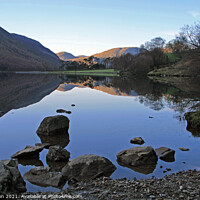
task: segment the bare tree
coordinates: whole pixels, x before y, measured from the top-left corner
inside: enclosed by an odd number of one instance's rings
[[[199,48],[200,46],[200,22],[196,23],[193,24],[195,25],[185,25],[185,26],[181,28],[181,32],[179,34],[179,39],[185,43],[189,45],[193,48]]]

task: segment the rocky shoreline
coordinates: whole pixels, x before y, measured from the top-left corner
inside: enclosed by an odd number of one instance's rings
[[[111,179],[110,176],[117,168],[111,161],[104,157],[92,154],[86,154],[69,160],[71,154],[64,148],[70,142],[68,133],[69,125],[69,119],[62,115],[54,116],[46,117],[41,123],[37,131],[39,137],[44,136],[45,140],[32,146],[27,146],[10,157],[12,159],[0,161],[0,199],[82,199],[86,200],[107,199],[121,200],[136,199],[200,199],[200,172],[195,170],[183,171],[160,178],[143,179],[137,180],[135,177],[133,180],[121,179]],[[156,167],[158,158],[166,162],[171,162],[175,161],[174,155],[176,151],[166,147],[162,147],[155,149],[150,146],[136,146],[122,151],[116,155],[118,164],[131,169],[139,173],[148,174],[152,173]],[[32,168],[22,177],[18,169],[18,165],[21,159],[27,160],[32,159],[39,160],[40,152],[45,148],[49,149],[46,158],[47,163],[50,162],[48,167],[43,165]],[[36,193],[26,192],[26,184],[24,179],[33,184],[43,187],[49,186],[59,188],[60,192],[40,192]],[[131,138],[131,143],[142,145],[145,141],[140,137]],[[63,145],[57,145],[57,140],[52,142],[52,137],[62,136]],[[180,147],[180,151],[189,151],[189,148]],[[68,188],[62,191],[62,187],[68,182]],[[46,137],[50,137],[51,139],[46,144]],[[171,171],[170,167],[165,170]],[[189,114],[195,115],[190,112]],[[195,119],[196,121],[196,112]]]
[[[186,171],[182,171],[175,174],[168,175],[162,178],[156,178],[152,177],[151,179],[142,179],[138,180],[135,178],[131,180],[127,180],[126,178],[120,179],[113,179],[106,177],[99,178],[95,180],[91,180],[87,182],[80,182],[70,186],[66,189],[56,193],[51,192],[35,193],[23,193],[19,199],[66,199],[99,200],[118,200],[147,199],[187,199],[189,200],[200,199],[200,172],[195,170],[190,170]]]

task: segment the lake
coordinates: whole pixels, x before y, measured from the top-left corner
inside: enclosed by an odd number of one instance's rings
[[[70,142],[65,148],[71,153],[70,159],[86,154],[95,154],[108,158],[118,169],[112,174],[111,178],[151,178],[152,176],[159,177],[182,170],[193,169],[200,169],[200,161],[199,157],[200,147],[200,135],[195,135],[186,130],[187,123],[184,119],[184,113],[195,108],[199,101],[200,93],[199,80],[192,80],[187,78],[170,80],[170,83],[158,80],[154,81],[146,77],[134,78],[107,77],[77,76],[33,74],[0,74],[0,160],[7,159],[16,152],[23,149],[27,145],[34,145],[41,142],[40,138],[37,136],[36,131],[43,119],[48,116],[58,115],[56,109],[63,109],[73,112],[70,114],[64,114],[69,118],[70,122],[69,132]],[[174,162],[165,162],[159,159],[156,167],[152,173],[148,174],[139,173],[128,168],[120,166],[116,160],[116,155],[121,151],[136,146],[130,143],[130,139],[141,136],[145,142],[144,146],[151,146],[155,149],[161,147],[168,147],[176,151]],[[58,191],[59,189],[49,187],[44,188],[31,184],[27,181],[27,190],[32,192],[49,190],[54,191]],[[31,163],[19,164],[19,168],[22,175],[33,167]],[[40,153],[40,160],[38,165],[42,164],[47,167],[46,159],[47,148]],[[191,151],[184,152],[178,149],[181,147],[189,148]],[[166,168],[170,168],[171,171],[163,173]],[[75,104],[74,108],[70,104]]]

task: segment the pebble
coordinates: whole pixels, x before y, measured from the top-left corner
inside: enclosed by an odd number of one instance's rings
[[[74,197],[74,199],[91,200],[97,200],[101,199],[110,200],[118,200],[147,199],[199,199],[200,179],[200,172],[195,170],[189,170],[187,171],[183,171],[169,175],[164,176],[163,178],[143,179],[136,180],[136,179],[131,180],[123,179],[113,179],[104,177],[89,181],[85,182],[76,183],[76,185],[66,189],[59,192],[45,192],[46,195],[50,194],[57,195],[70,195]],[[27,194],[40,194],[38,193],[24,193]],[[69,200],[70,198],[64,198]]]

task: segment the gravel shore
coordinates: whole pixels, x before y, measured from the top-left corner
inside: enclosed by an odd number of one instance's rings
[[[42,193],[30,193],[22,194],[25,196],[21,196],[21,199],[67,199],[100,200],[121,200],[144,199],[181,199],[196,200],[200,199],[200,172],[195,170],[190,170],[186,171],[183,171],[160,178],[145,179],[135,180],[137,179],[129,180],[125,179],[127,178],[119,179],[113,179],[105,177],[84,183],[82,182],[74,184],[66,189],[62,191],[55,193],[48,192]],[[35,195],[33,198],[31,198],[31,195]]]

